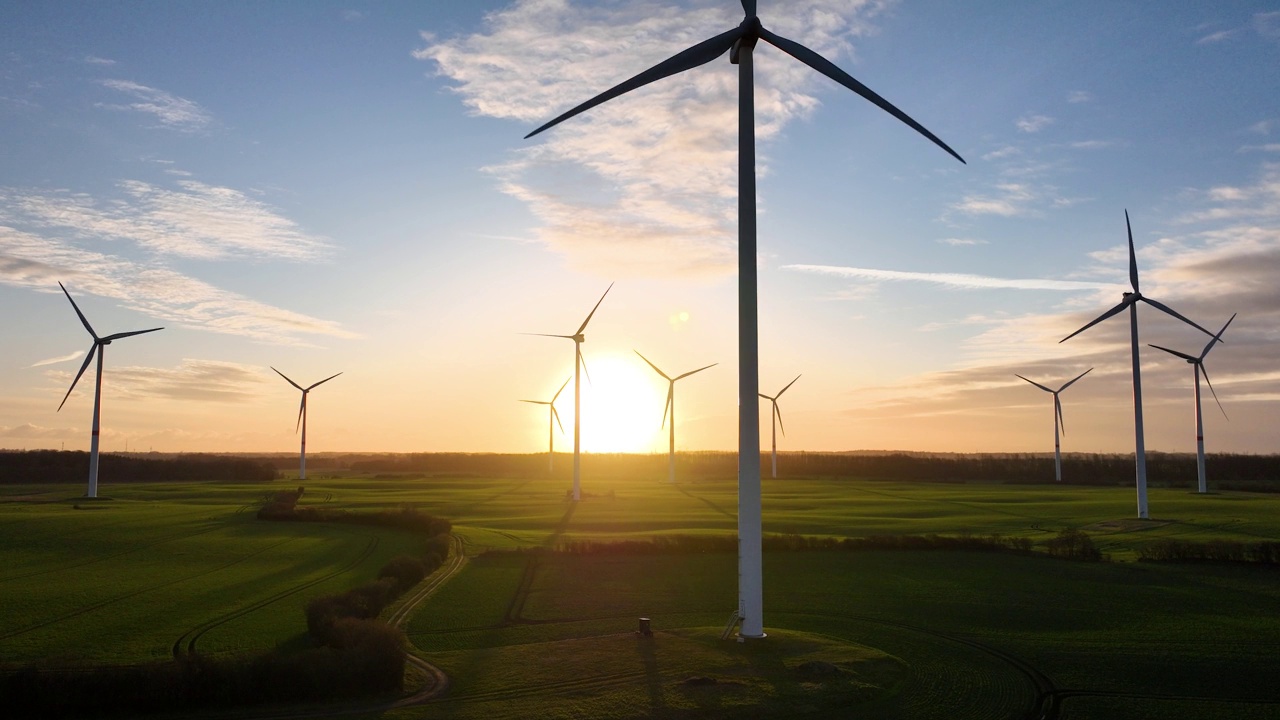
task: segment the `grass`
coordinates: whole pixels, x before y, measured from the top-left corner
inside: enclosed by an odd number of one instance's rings
[[[1008,554],[873,551],[768,553],[765,558],[765,621],[771,640],[743,645],[714,640],[736,602],[736,559],[732,554],[608,556],[508,551],[552,548],[567,539],[644,539],[665,534],[735,534],[737,486],[733,478],[695,478],[672,487],[651,476],[584,477],[584,502],[569,504],[563,479],[406,476],[309,478],[303,503],[367,510],[409,505],[452,520],[472,561],[416,613],[407,630],[422,655],[449,672],[454,686],[446,702],[384,713],[380,717],[715,717],[749,708],[752,716],[825,716],[854,702],[865,717],[1009,717],[1025,713],[1045,687],[1056,693],[1064,717],[1273,717],[1280,704],[1271,679],[1280,668],[1280,585],[1272,568],[1149,565],[1131,562],[1142,545],[1158,538],[1280,540],[1280,496],[1230,492],[1205,496],[1174,489],[1150,489],[1153,521],[1135,521],[1132,488],[871,482],[842,478],[764,480],[765,532],[840,537],[885,534],[1003,534],[1043,542],[1065,527],[1083,528],[1115,562],[1086,564]],[[112,485],[108,502],[78,503],[66,487],[0,486],[0,535],[7,557],[0,574],[0,656],[7,661],[125,663],[168,655],[174,641],[208,625],[198,647],[211,652],[266,647],[298,640],[306,599],[365,582],[391,555],[416,549],[406,534],[357,526],[255,521],[252,510],[268,491],[298,484],[287,481],[270,485]],[[829,683],[798,676],[794,666],[813,659],[842,669]],[[632,633],[638,617],[651,617],[657,634],[647,645]],[[716,678],[710,686],[684,682],[694,676]]]

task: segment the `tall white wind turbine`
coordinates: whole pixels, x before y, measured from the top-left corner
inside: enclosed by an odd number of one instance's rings
[[[1219,340],[1236,315],[1234,313],[1224,326],[1205,346],[1199,356],[1193,356],[1154,344],[1150,346],[1187,360],[1194,368],[1194,415],[1196,432],[1197,454],[1198,493],[1207,493],[1204,449],[1203,426],[1201,409],[1200,376],[1203,371],[1205,381],[1225,418],[1226,413],[1216,395],[1203,364],[1205,358],[1211,349]]]
[[[584,331],[596,311],[613,286],[611,283],[574,335],[563,335],[532,333],[525,334],[540,336],[564,338],[573,340],[575,345],[574,372],[575,397],[574,436],[574,454],[572,498],[576,502],[580,500],[580,439],[581,417],[580,371],[585,365],[582,355],[581,345],[585,340]]]
[[[771,454],[772,474],[773,479],[777,477],[777,449],[776,442],[777,432],[782,423],[778,400],[785,391],[799,379],[800,375],[796,377],[774,396],[769,396],[762,393],[758,393],[758,397],[770,400],[772,405],[771,416],[771,421],[772,433],[771,438],[772,452]],[[785,436],[785,427],[782,427],[784,436]]]
[[[753,49],[760,38],[869,101],[917,131],[962,162],[961,157],[929,131],[893,105],[814,51],[765,29],[756,14],[756,0],[740,0],[746,16],[739,26],[699,43],[571,109],[526,135],[526,139],[582,112],[644,85],[709,63],[728,51],[730,62],[739,66],[738,251],[739,373],[739,593],[737,615],[741,622],[740,637],[764,638],[763,619],[762,539],[759,452],[758,402],[749,401],[758,393],[758,360],[756,210]]]
[[[305,479],[306,457],[306,418],[307,398],[310,391],[316,387],[342,374],[341,372],[324,379],[304,388],[275,368],[271,367],[274,371],[302,393],[296,431],[300,428],[301,434],[300,469],[299,479]]]
[[[667,421],[668,410],[670,414],[669,443],[669,482],[673,484],[676,482],[675,477],[675,409],[674,392],[675,382],[719,364],[715,363],[680,375],[673,378],[669,376],[641,354],[635,351],[651,368],[669,382],[668,394],[664,405],[663,426]]]
[[[1059,342],[1064,342],[1096,324],[1128,309],[1130,320],[1131,350],[1135,427],[1135,444],[1136,486],[1138,518],[1148,519],[1147,483],[1139,350],[1137,314],[1137,302],[1144,302],[1212,336],[1210,332],[1161,303],[1140,294],[1136,257],[1129,216],[1125,210],[1129,252],[1129,274],[1132,292],[1125,292],[1120,303]]]
[[[72,305],[77,315],[85,328],[93,338],[93,342],[80,369],[59,406],[58,411],[62,409],[70,394],[84,373],[96,353],[97,357],[93,415],[91,431],[90,462],[87,497],[96,499],[98,487],[101,388],[102,382],[104,347],[116,340],[126,337],[148,333],[164,329],[158,328],[118,333],[103,337],[97,335],[64,286],[59,282],[60,287]]]
[[[1015,373],[1015,376],[1047,392],[1051,393],[1053,397],[1054,419],[1055,478],[1058,483],[1062,481],[1059,431],[1061,425],[1061,434],[1065,434],[1065,422],[1063,418],[1059,394],[1093,369],[1092,367],[1064,384],[1057,391]]]
[[[552,474],[553,470],[554,452],[554,428],[558,425],[563,433],[563,427],[555,407],[555,403],[561,393],[567,385],[571,378],[567,378],[559,390],[555,393],[550,401],[522,400],[520,402],[549,406],[549,424],[548,475]]]

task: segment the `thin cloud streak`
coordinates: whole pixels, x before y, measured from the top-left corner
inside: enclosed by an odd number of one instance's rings
[[[65,355],[39,361],[27,366],[28,369],[56,364],[81,358],[84,354],[84,350],[77,350]]]
[[[184,132],[197,132],[204,129],[212,123],[212,116],[197,103],[132,81],[115,79],[99,81],[105,87],[133,96],[136,101],[125,105],[104,103],[97,105],[105,109],[141,112],[154,116],[164,127]]]
[[[1093,291],[1111,289],[1112,285],[1086,282],[1042,279],[1009,279],[957,273],[932,273],[884,270],[837,266],[793,264],[784,266],[780,269],[849,278],[865,279],[876,281],[910,281],[931,283],[959,289],[1007,289],[1061,291]]]

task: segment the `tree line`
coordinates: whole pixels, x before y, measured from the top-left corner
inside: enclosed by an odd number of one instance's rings
[[[101,453],[99,465],[110,481],[129,482],[174,482],[178,481],[217,482],[261,482],[275,480],[280,475],[273,464],[254,458],[208,454],[188,454],[152,457],[129,454]],[[28,451],[0,451],[0,484],[87,483],[89,468],[89,453],[80,451],[32,450]]]

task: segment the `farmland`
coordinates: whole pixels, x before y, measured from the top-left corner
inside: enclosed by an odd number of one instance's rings
[[[428,706],[383,712],[380,717],[696,717],[750,708],[753,715],[816,713],[857,702],[869,717],[1015,717],[1040,705],[1068,717],[1273,717],[1280,701],[1271,679],[1280,667],[1280,588],[1274,568],[1133,563],[1141,546],[1158,538],[1280,540],[1280,496],[1240,492],[1195,496],[1184,489],[1152,488],[1152,521],[1134,521],[1132,488],[1072,486],[871,482],[839,478],[765,480],[765,533],[836,537],[933,533],[1024,537],[1040,545],[1068,526],[1086,530],[1112,562],[1084,563],[1016,553],[888,550],[766,552],[765,643],[741,645],[717,640],[736,599],[736,562],[733,553],[577,554],[551,551],[570,540],[645,540],[656,537],[733,535],[737,493],[732,479],[704,475],[671,487],[637,472],[585,478],[583,503],[566,503],[564,481],[528,478],[407,475],[309,477],[303,503],[364,511],[409,505],[452,520],[469,558],[464,570],[419,607],[406,629],[418,654],[450,674],[451,692]],[[366,582],[391,555],[414,550],[415,537],[394,530],[322,523],[268,523],[253,519],[255,506],[285,483],[116,485],[105,492],[113,500],[79,503],[68,486],[6,486],[0,489],[0,532],[7,558],[0,575],[0,659],[53,665],[128,663],[167,656],[176,642],[197,633],[200,652],[219,653],[303,643],[302,607],[310,597]],[[817,661],[843,668],[836,678],[797,678],[799,666]],[[652,617],[655,637],[642,641],[632,633],[638,617]]]

